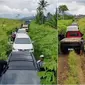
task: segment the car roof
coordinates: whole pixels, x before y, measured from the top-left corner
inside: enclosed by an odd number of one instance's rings
[[[67,29],[67,31],[79,31],[78,26],[68,26]]]
[[[13,61],[9,63],[9,68],[7,69],[12,70],[37,70],[37,69],[34,64],[33,61]]]
[[[25,24],[21,27],[27,27],[28,29],[28,25],[26,24]]]
[[[26,61],[27,60],[28,61],[32,61],[32,57],[30,53],[27,51],[23,51],[25,52],[12,52],[9,57],[9,61],[23,61],[21,60]]]
[[[33,70],[37,69],[36,61],[33,55],[33,54],[30,53],[26,51],[27,52],[12,52],[9,57],[8,61],[9,67],[9,69],[11,69],[14,70],[12,69],[17,70]]]
[[[17,33],[16,38],[31,38],[25,33]]]
[[[21,84],[19,85],[23,84],[27,84],[32,85],[33,84],[34,85],[38,85],[39,84],[40,85],[40,79],[38,75],[37,76],[37,71],[31,70],[7,70],[5,74],[4,73],[1,79],[0,84]]]

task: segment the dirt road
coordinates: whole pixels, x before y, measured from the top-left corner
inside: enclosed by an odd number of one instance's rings
[[[68,55],[59,55],[58,62],[58,84],[63,84],[64,82],[64,80],[66,80],[68,76]]]
[[[58,84],[61,84],[59,85],[64,84],[65,81],[68,77],[69,66],[68,63],[68,55],[59,55],[58,62]],[[80,84],[85,84],[85,56],[84,55],[80,56],[78,56],[80,55],[76,56],[77,62],[78,60],[78,64],[77,66],[78,68],[77,67],[78,71],[78,77]]]

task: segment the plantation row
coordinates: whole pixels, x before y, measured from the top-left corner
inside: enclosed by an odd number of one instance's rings
[[[34,51],[36,59],[39,59],[39,57],[41,54],[45,55],[45,63],[46,63],[44,67],[48,69],[49,70],[44,71],[46,72],[41,72],[40,71],[39,76],[43,77],[42,82],[42,83],[47,84],[56,84],[57,78],[56,79],[57,73],[56,75],[57,71],[56,73],[57,68],[56,64],[57,66],[57,59],[56,55],[58,55],[57,50],[58,47],[57,44],[58,43],[56,35],[57,35],[57,30],[53,28],[48,25],[39,25],[34,22],[36,21],[32,21],[30,25],[30,30],[29,34],[31,38],[34,42],[34,46],[35,52]],[[54,69],[55,72],[53,72]]]
[[[72,20],[72,19],[68,20],[58,20],[58,34],[64,34],[65,35],[67,27],[67,26],[71,25],[73,21]]]
[[[80,19],[77,21],[79,26],[79,29],[83,35],[84,40],[85,38],[85,18],[81,18],[83,19]]]
[[[9,55],[9,54],[11,50],[11,46],[9,44],[9,39],[13,30],[14,32],[16,27],[19,28],[21,24],[21,21],[15,20],[4,19],[0,19],[0,59],[6,60],[8,55]]]

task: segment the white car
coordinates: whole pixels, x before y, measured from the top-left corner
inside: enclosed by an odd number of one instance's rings
[[[28,25],[23,24],[22,28],[28,28]]]
[[[27,34],[23,33],[17,33],[15,41],[13,44],[13,51],[25,51],[34,52],[34,49],[30,38]]]

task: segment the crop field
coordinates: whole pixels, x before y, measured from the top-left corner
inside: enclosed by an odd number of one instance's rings
[[[46,62],[45,68],[49,69],[44,72],[40,72],[39,75],[45,77],[46,77],[43,81],[42,79],[42,83],[47,84],[56,84],[57,78],[56,79],[57,74],[56,74],[54,74],[53,70],[57,73],[56,71],[57,69],[57,59],[56,55],[58,55],[57,49],[58,47],[57,42],[58,44],[57,38],[56,34],[57,36],[57,30],[47,25],[38,25],[34,22],[36,21],[33,21],[30,26],[30,30],[29,34],[32,39],[34,42],[34,46],[35,52],[34,53],[36,57],[36,59],[39,59],[39,57],[41,54],[45,55],[45,64]]]
[[[61,84],[68,84],[66,85],[71,84],[76,84],[74,85],[80,84],[84,84],[85,82],[85,53],[79,54],[75,53],[75,51],[70,51],[69,54],[59,54],[58,61],[58,83]],[[81,18],[83,19],[79,19],[77,22],[79,27],[80,32],[83,34],[84,41],[85,39],[85,32],[84,34],[85,30],[85,18]],[[62,30],[65,30],[67,28],[63,28],[61,27]],[[69,22],[71,23],[67,24],[68,27],[72,22]],[[67,31],[64,31],[64,35],[66,32]],[[64,22],[63,25],[65,22],[64,20]],[[60,33],[63,31],[59,32]],[[60,22],[61,24],[61,21]]]
[[[58,20],[58,34],[64,34],[65,35],[67,27],[68,26],[72,24],[72,20],[71,19],[69,20]]]
[[[8,55],[9,55],[11,48],[12,47],[8,44],[10,35],[11,35],[12,31],[14,31],[16,27],[20,27],[21,23],[21,21],[15,20],[11,20],[13,19],[9,20],[11,19],[0,19],[0,59],[6,60]]]

